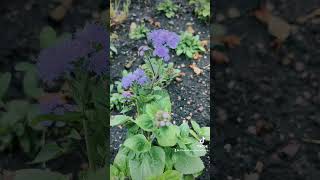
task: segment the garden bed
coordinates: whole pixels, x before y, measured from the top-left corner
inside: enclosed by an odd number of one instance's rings
[[[216,15],[214,22],[224,26],[226,30],[226,35],[234,35],[241,38],[241,43],[233,48],[227,48],[223,53],[230,59],[229,63],[217,65],[214,71],[214,93],[216,126],[214,154],[215,158],[215,179],[279,180],[286,179],[319,179],[319,145],[312,143],[306,143],[301,139],[319,139],[319,60],[319,40],[319,24],[312,24],[312,18],[301,24],[297,22],[297,19],[311,13],[315,9],[320,8],[317,0],[303,1],[296,0],[290,1],[268,1],[267,10],[291,25],[295,25],[297,29],[277,48],[271,45],[275,38],[268,30],[267,25],[254,16],[254,10],[259,8],[261,1],[247,1],[236,0],[232,1],[216,1],[215,6]],[[285,28],[280,27],[278,31]]]
[[[133,40],[129,39],[129,30],[132,23],[140,24],[144,23],[151,31],[157,29],[165,29],[172,32],[180,33],[186,31],[189,25],[194,29],[195,34],[199,35],[201,40],[209,40],[209,25],[205,22],[197,18],[193,12],[193,7],[189,5],[186,1],[173,1],[181,5],[176,16],[170,19],[166,18],[164,14],[156,11],[156,6],[160,1],[149,3],[134,3],[130,6],[128,19],[122,24],[115,27],[111,33],[117,33],[118,39],[113,43],[119,52],[111,61],[111,78],[112,82],[121,80],[123,70],[134,71],[137,67],[143,63],[143,59],[138,56],[138,48],[148,43],[146,38],[139,40]],[[173,106],[172,110],[173,114],[173,120],[177,125],[181,124],[184,120],[188,121],[192,118],[202,126],[210,126],[210,82],[210,68],[209,51],[204,53],[202,58],[198,61],[186,58],[185,56],[177,56],[174,52],[170,62],[175,63],[174,67],[180,69],[185,75],[181,77],[181,80],[172,82],[168,89]],[[118,150],[119,146],[124,142],[126,130],[117,127],[113,127],[110,134],[112,161]],[[209,152],[202,158],[205,163],[205,169],[203,175],[198,179],[209,179]],[[203,74],[197,76],[189,66],[191,63],[196,63],[198,67],[203,70]],[[159,22],[160,26],[156,27],[150,24],[150,19],[155,22]],[[130,68],[127,67],[130,62],[133,62]],[[119,112],[113,112],[114,115]]]

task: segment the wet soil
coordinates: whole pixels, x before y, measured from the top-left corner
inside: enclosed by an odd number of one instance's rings
[[[320,146],[316,143],[307,143],[302,139],[320,139],[319,111],[320,101],[319,77],[320,73],[319,50],[320,25],[309,21],[302,25],[296,23],[296,18],[306,15],[315,9],[319,8],[319,1],[314,0],[306,1],[293,0],[289,1],[280,1],[272,0],[268,1],[268,6],[273,14],[279,16],[289,23],[297,26],[297,30],[294,35],[289,36],[278,50],[271,47],[271,42],[275,39],[268,31],[267,27],[249,14],[253,9],[257,8],[261,1],[246,1],[234,0],[232,1],[217,1],[215,5],[216,17],[215,22],[225,26],[228,35],[232,34],[242,37],[240,45],[232,49],[228,49],[225,53],[230,58],[230,64],[215,65],[213,85],[215,93],[214,98],[215,139],[214,150],[214,165],[212,169],[215,179],[241,180],[239,179],[251,180],[246,174],[252,174],[257,173],[259,177],[255,176],[252,180],[281,180],[285,179],[296,180],[315,180],[320,178]],[[228,18],[229,8],[234,8],[240,12],[240,16],[235,18]],[[257,172],[257,166],[261,167],[261,163],[263,167]]]

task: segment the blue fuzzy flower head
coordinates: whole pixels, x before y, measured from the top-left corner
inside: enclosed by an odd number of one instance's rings
[[[72,112],[77,110],[77,108],[75,105],[67,104],[67,103],[60,94],[52,94],[46,97],[47,98],[40,99],[39,105],[40,113],[41,114],[46,115],[44,114],[49,114],[62,115],[67,112]],[[40,123],[41,126],[47,127],[51,126],[55,122],[48,120]],[[55,125],[59,127],[59,126],[63,126],[65,124],[62,122],[56,122]]]
[[[104,27],[96,24],[87,24],[82,32],[77,32],[73,38],[67,39],[48,48],[41,51],[38,58],[38,63],[37,63],[39,75],[44,82],[51,83],[56,80],[73,71],[75,62],[79,61],[79,60],[84,58],[88,63],[87,69],[88,71],[96,73],[97,75],[101,75],[107,71],[108,65],[108,59],[107,61],[109,47],[108,34]]]
[[[170,58],[169,52],[169,48],[174,49],[176,48],[180,41],[180,38],[176,33],[168,31],[169,30],[158,29],[160,30],[155,30],[149,33],[147,38],[148,38],[149,42],[150,40],[155,49],[154,50],[153,55],[157,56],[161,58],[165,61],[168,61]]]
[[[122,78],[122,87],[125,89],[127,89],[131,87],[134,83],[138,83],[136,84],[142,85],[146,84],[149,80],[149,79],[145,74],[145,72],[141,69],[137,68],[139,69],[137,69],[132,73],[130,73],[126,76]]]

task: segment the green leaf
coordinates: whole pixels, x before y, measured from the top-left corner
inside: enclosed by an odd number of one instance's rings
[[[29,107],[29,102],[22,100],[12,100],[6,104],[6,107],[7,113],[4,114],[1,118],[0,123],[1,121],[4,122],[6,125],[11,126],[12,126],[19,121],[23,119],[26,115],[28,111]]]
[[[112,116],[110,122],[110,126],[116,126],[121,125],[127,122],[128,121],[132,121],[134,120],[130,117],[125,115],[115,115],[117,116]]]
[[[86,178],[84,179],[89,180],[105,180],[107,176],[108,178],[109,174],[108,176],[107,172],[106,168],[101,168],[95,171],[87,171],[86,174]]]
[[[176,160],[174,166],[176,170],[184,174],[193,174],[201,171],[204,169],[204,165],[202,161],[199,157],[192,157],[188,156],[183,152],[178,152],[174,154]]]
[[[41,150],[37,155],[35,159],[30,163],[34,164],[39,163],[46,162],[50,160],[54,159],[61,155],[63,153],[63,149],[59,147],[56,143],[52,143],[48,144],[45,144]]]
[[[190,130],[189,126],[185,121],[184,123],[180,125],[180,133],[181,137],[188,137],[189,136],[189,132]]]
[[[164,170],[165,162],[165,154],[162,148],[161,147],[153,146],[148,153],[144,153],[141,157],[137,157],[133,159],[129,160],[129,166],[132,179],[133,180],[142,180],[152,176],[157,176],[162,174]]]
[[[39,39],[40,41],[40,48],[46,48],[52,45],[56,42],[57,36],[56,32],[53,28],[49,26],[44,26],[46,27],[43,27],[40,33]]]
[[[177,49],[176,53],[179,57],[183,52],[183,50],[181,49]]]
[[[186,51],[186,53],[187,57],[192,58],[193,58],[193,55],[191,51]]]
[[[149,142],[148,141],[144,135],[140,134],[133,136],[129,138],[124,142],[124,146],[125,146],[134,151],[139,153],[144,152],[145,152],[149,151],[151,147],[151,143]]]
[[[159,144],[159,145],[164,146],[172,146],[176,145],[176,144],[178,140],[179,130],[178,126],[172,125],[171,126],[167,126],[159,128],[156,132],[156,137]]]
[[[36,68],[35,64],[34,64],[27,62],[20,62],[15,65],[15,70],[18,71],[27,72],[31,71],[32,72],[37,72],[37,68]]]
[[[155,124],[154,119],[152,119],[149,115],[145,114],[141,114],[143,115],[138,116],[136,120],[135,121],[136,124],[141,128],[146,131],[152,132],[156,127]]]
[[[121,147],[118,152],[115,158],[113,163],[114,163],[115,166],[119,168],[119,170],[125,174],[125,175],[129,173],[128,161],[128,157],[129,149],[125,147]]]
[[[205,140],[210,141],[210,127],[203,127],[200,129],[199,136],[206,138],[205,139]]]
[[[36,99],[42,95],[43,93],[43,91],[40,87],[39,89],[39,84],[36,72],[35,72],[30,71],[26,72],[24,76],[23,85],[24,93],[29,97]]]
[[[166,159],[165,164],[165,169],[168,170],[172,170],[174,162],[173,160],[173,156],[174,150],[171,148],[166,147],[165,149],[164,147],[165,155],[165,161]]]
[[[194,142],[190,144],[186,144],[186,149],[185,154],[192,157],[198,157],[205,156],[206,152],[206,150],[205,146],[200,143],[201,142],[195,141]]]
[[[9,72],[2,74],[0,76],[0,101],[3,98],[7,91],[8,90],[11,79],[11,73],[7,73]]]
[[[72,129],[69,135],[67,136],[70,138],[77,140],[81,140],[81,136],[76,129]]]
[[[182,174],[179,172],[175,170],[169,170],[165,172],[162,175],[158,176],[154,176],[147,179],[148,180],[182,180]]]
[[[59,173],[49,171],[45,170],[35,169],[22,169],[24,170],[19,170],[15,172],[15,176],[13,180],[69,180],[69,177],[61,174]]]
[[[201,129],[198,123],[192,120],[191,119],[191,124],[193,129],[199,134],[200,133],[200,129]]]

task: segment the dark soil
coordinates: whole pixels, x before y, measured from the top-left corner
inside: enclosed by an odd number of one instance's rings
[[[230,58],[230,63],[225,65],[217,65],[214,70],[214,88],[215,92],[214,99],[215,109],[214,116],[216,124],[214,152],[215,161],[213,169],[214,179],[244,180],[284,180],[315,180],[320,178],[320,148],[319,144],[303,142],[302,138],[313,139],[320,139],[319,109],[320,105],[319,80],[320,74],[319,49],[320,25],[309,21],[302,25],[297,24],[296,18],[305,15],[318,8],[320,4],[317,0],[302,1],[298,0],[284,1],[272,0],[268,1],[273,14],[281,17],[291,24],[297,25],[297,32],[286,40],[278,50],[273,49],[270,45],[274,38],[268,31],[265,25],[261,23],[254,17],[249,15],[252,10],[258,7],[260,1],[248,1],[234,0],[232,1],[216,1],[214,10],[217,18],[222,15],[226,18],[219,23],[227,28],[227,34],[234,34],[242,38],[241,45],[226,51],[226,55]],[[249,178],[244,175],[256,172],[257,161],[263,164],[262,172],[258,173],[260,178]],[[236,8],[241,13],[239,18],[228,18],[227,13],[230,7]],[[254,131],[263,125],[262,130]],[[287,61],[288,56],[292,61]]]
[[[152,2],[152,4],[136,3],[131,6],[130,11],[129,19],[124,23],[115,28],[114,32],[119,36],[119,40],[114,43],[119,53],[115,58],[111,60],[111,72],[112,80],[121,80],[121,72],[125,69],[124,65],[131,60],[136,60],[130,70],[132,71],[144,61],[137,56],[137,51],[140,46],[147,44],[146,39],[137,41],[129,39],[129,27],[132,22],[139,24],[146,18],[150,17],[161,24],[161,28],[178,33],[187,29],[187,23],[192,23],[192,27],[200,36],[200,40],[209,40],[209,25],[198,19],[196,17],[192,12],[192,7],[187,5],[186,1],[174,1],[182,5],[177,16],[171,19],[167,19],[163,14],[158,14],[156,10],[156,3]],[[173,82],[168,88],[173,105],[174,120],[178,125],[182,123],[183,120],[187,120],[191,118],[196,121],[202,126],[209,126],[210,120],[209,112],[210,114],[210,89],[209,85],[210,73],[210,67],[209,54],[207,51],[201,60],[197,64],[200,68],[204,70],[204,74],[197,76],[188,66],[195,61],[182,56],[175,56],[169,61],[174,62],[176,68],[178,68],[186,74],[183,78],[183,82]],[[118,128],[111,128],[111,152],[113,159],[117,152],[119,145],[124,141],[125,135],[125,130]],[[209,179],[209,155],[203,158],[206,168],[204,173],[199,179]],[[144,24],[151,30],[158,29],[147,22]]]
[[[58,33],[67,32],[74,32],[78,29],[83,28],[86,22],[92,21],[94,14],[101,11],[103,7],[106,8],[106,4],[99,0],[90,1],[80,0],[75,1],[73,5],[66,15],[62,22],[57,23],[50,20],[48,16],[49,11],[57,6],[59,1],[54,1],[50,0],[46,1],[26,0],[28,1],[12,0],[5,0],[0,2],[0,10],[1,14],[0,21],[0,35],[1,39],[0,48],[0,72],[10,72],[15,73],[8,94],[8,98],[11,99],[23,98],[23,91],[21,88],[21,82],[22,78],[14,72],[14,67],[17,62],[29,62],[34,63],[39,53],[39,34],[43,26],[51,25]],[[21,150],[17,148],[9,152],[0,152],[0,171],[5,170],[11,171],[24,168],[40,168],[40,166],[33,166],[27,163],[33,160],[21,152]],[[49,162],[48,161],[47,168],[67,174],[72,173],[75,175],[79,172],[80,166],[85,160],[83,154],[77,153],[70,154]]]

